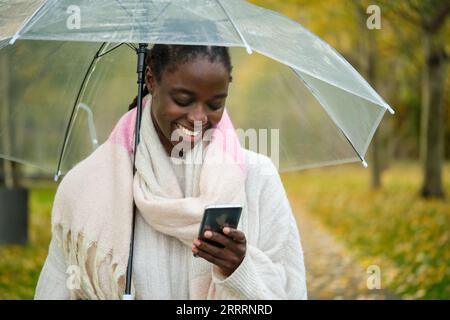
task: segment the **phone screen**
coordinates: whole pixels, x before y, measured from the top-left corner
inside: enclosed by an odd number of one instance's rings
[[[242,210],[242,206],[236,205],[221,205],[219,206],[210,206],[206,207],[204,213],[201,225],[200,224],[199,234],[198,238],[206,242],[221,248],[225,247],[224,246],[214,241],[204,238],[204,232],[207,230],[218,232],[223,234],[222,228],[226,226],[236,229],[237,228]]]

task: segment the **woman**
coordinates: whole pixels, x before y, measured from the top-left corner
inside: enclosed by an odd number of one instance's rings
[[[140,141],[136,155],[136,175],[132,171],[133,133],[136,113],[135,102],[117,124],[107,141],[91,155],[69,171],[61,183],[56,194],[52,215],[52,238],[47,259],[40,276],[36,291],[35,299],[120,299],[124,291],[126,266],[128,258],[134,199],[137,209],[133,272],[133,293],[137,299],[303,299],[307,297],[303,255],[295,220],[278,173],[269,158],[241,148],[225,108],[232,68],[227,48],[220,47],[170,45],[156,44],[147,55],[145,85],[147,94],[144,103]],[[237,229],[223,228],[223,234],[207,231],[204,236],[222,244],[225,248],[218,248],[196,238],[205,206],[216,204],[237,204],[244,206]]]

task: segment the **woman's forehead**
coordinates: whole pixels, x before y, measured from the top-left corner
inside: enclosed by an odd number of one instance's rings
[[[212,62],[206,58],[204,59],[198,59],[178,65],[173,71],[168,70],[163,73],[161,81],[161,85],[167,87],[171,90],[183,88],[189,91],[196,92],[202,92],[204,93],[209,92],[226,91],[229,83],[229,75],[227,70],[221,62]]]

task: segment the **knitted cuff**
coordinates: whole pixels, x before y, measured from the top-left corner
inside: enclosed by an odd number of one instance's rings
[[[243,260],[236,270],[228,277],[223,276],[217,268],[216,266],[213,266],[212,278],[215,284],[219,286],[223,286],[236,292],[245,299],[257,299],[258,291],[260,289],[258,285],[258,277],[251,256],[252,246],[247,246],[247,252]]]

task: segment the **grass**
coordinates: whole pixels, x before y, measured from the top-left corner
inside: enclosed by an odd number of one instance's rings
[[[450,299],[450,251],[449,247],[450,231],[450,206],[448,201],[424,200],[417,196],[421,177],[419,165],[412,163],[396,163],[383,174],[383,188],[378,191],[371,191],[369,187],[369,172],[358,165],[348,165],[284,174],[282,178],[289,196],[292,206],[306,208],[309,214],[316,216],[336,237],[344,242],[347,246],[366,267],[374,264],[381,267],[382,286],[387,286],[401,298],[438,299]],[[30,243],[26,246],[0,246],[0,299],[32,299],[40,271],[45,260],[50,239],[50,215],[55,187],[42,187],[31,188],[30,203]],[[450,164],[445,165],[445,187],[447,195],[450,195]]]
[[[383,188],[377,192],[369,189],[370,171],[362,168],[357,164],[311,170],[301,172],[284,174],[282,178],[294,208],[305,208],[309,214],[316,217],[340,240],[352,251],[365,267],[377,264],[381,269],[382,283],[401,298],[412,299],[450,299],[450,249],[449,245],[450,235],[450,201],[424,200],[418,196],[421,180],[421,173],[419,165],[415,163],[397,163],[383,173]],[[444,172],[445,189],[448,196],[450,192],[450,165],[446,164]]]
[[[6,246],[0,246],[0,300],[7,299],[33,299],[36,285],[43,264],[47,255],[47,251],[51,236],[50,229],[51,209],[55,192],[55,188],[49,187],[41,188],[31,189],[29,203],[29,209],[30,213],[29,220],[29,244],[25,246],[12,245]]]

